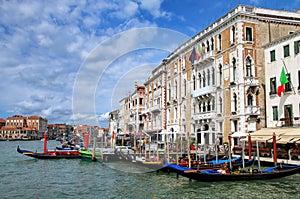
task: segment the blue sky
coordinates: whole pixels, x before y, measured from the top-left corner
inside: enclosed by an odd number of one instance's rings
[[[108,112],[118,108],[118,103],[120,99],[133,90],[133,85],[136,80],[141,86],[153,68],[174,49],[188,38],[196,34],[235,7],[239,4],[251,5],[264,8],[294,11],[300,7],[300,0],[246,0],[207,1],[185,0],[124,0],[72,1],[68,0],[50,1],[0,1],[0,89],[1,93],[0,102],[0,119],[16,114],[29,115],[39,115],[48,119],[49,123],[90,124],[94,125],[107,126],[106,118]]]

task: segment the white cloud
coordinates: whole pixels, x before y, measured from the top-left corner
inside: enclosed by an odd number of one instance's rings
[[[161,5],[163,1],[164,0],[139,0],[141,7],[141,8],[146,10],[150,12],[155,18],[162,17],[169,17],[167,16],[171,14],[165,11],[161,10]]]
[[[58,1],[54,3],[50,1],[24,1],[4,1],[0,3],[0,62],[1,68],[0,79],[6,84],[0,84],[0,90],[6,94],[0,100],[1,109],[15,113],[42,115],[46,116],[49,122],[69,122],[73,119],[80,119],[84,122],[94,116],[95,112],[85,112],[72,117],[72,95],[77,73],[84,60],[88,57],[90,61],[86,63],[92,73],[102,65],[106,65],[108,60],[128,48],[134,48],[142,36],[151,40],[151,34],[137,35],[133,32],[128,38],[122,38],[122,42],[117,42],[105,48],[105,58],[102,53],[90,53],[99,44],[112,36],[128,29],[155,26],[157,25],[149,19],[139,16],[145,9],[155,17],[162,17],[165,13],[160,7],[162,1],[146,2],[140,2],[128,0],[124,1],[118,1],[102,0],[93,2],[87,1]],[[83,96],[88,91],[88,81],[81,91]],[[108,112],[107,108],[98,111]],[[96,57],[94,63],[91,54]],[[110,85],[116,82],[104,82]]]

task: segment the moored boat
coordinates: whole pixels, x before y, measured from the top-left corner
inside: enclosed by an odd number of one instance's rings
[[[39,159],[54,159],[67,158],[69,159],[80,158],[79,151],[77,150],[54,150],[43,152],[35,152],[27,150],[22,149],[21,150],[19,146],[17,148],[17,152],[24,155]]]
[[[60,150],[60,149],[51,150],[47,150],[47,134],[45,131],[44,136],[44,151],[42,152],[35,152],[27,150],[21,149],[20,149],[19,145],[17,148],[17,152],[24,155],[39,159],[54,159],[67,158],[69,159],[80,158],[80,155],[78,150],[76,149],[64,149]]]
[[[195,180],[204,182],[227,181],[241,181],[246,180],[244,181],[255,180],[261,180],[274,179],[288,176],[296,174],[300,172],[300,165],[295,166],[287,165],[282,165],[271,167],[267,169],[261,171],[249,169],[248,171],[244,171],[240,170],[234,172],[230,172],[226,169],[221,169],[215,170],[211,169],[207,170],[196,170],[185,167],[181,167],[177,165],[172,168],[177,171],[178,174],[188,178],[191,180]]]
[[[80,149],[79,152],[81,159],[86,160],[97,161],[97,159],[94,152],[90,150],[86,149]]]

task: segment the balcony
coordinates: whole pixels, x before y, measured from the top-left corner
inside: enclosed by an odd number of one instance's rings
[[[198,89],[194,90],[193,92],[193,96],[194,98],[197,97],[209,94],[216,92],[216,88],[215,87],[210,85],[210,86],[205,87]]]
[[[160,105],[158,104],[155,105],[149,108],[150,112],[159,112],[160,110]]]
[[[260,107],[258,106],[246,106],[246,115],[260,115]]]
[[[195,64],[202,65],[206,64],[210,62],[213,62],[214,60],[214,55],[213,51],[208,51],[210,52],[207,52],[203,54],[200,55],[200,59],[197,61],[196,59]]]
[[[215,112],[207,112],[203,113],[197,113],[193,114],[193,120],[197,120],[210,119],[216,118],[216,116],[217,116]]]
[[[245,86],[253,87],[254,86],[259,86],[259,82],[258,77],[245,77]]]

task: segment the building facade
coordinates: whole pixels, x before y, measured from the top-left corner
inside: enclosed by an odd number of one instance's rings
[[[236,137],[235,143],[240,135],[250,133],[266,126],[264,50],[262,46],[300,29],[300,13],[265,9],[239,5],[179,47],[166,58],[162,64],[166,75],[165,94],[162,104],[161,110],[166,110],[161,121],[166,121],[165,129],[167,134],[171,134],[173,142],[182,132],[187,138],[191,137],[201,144],[213,144],[228,141],[228,136]],[[147,103],[148,109],[154,109],[156,104]],[[154,92],[149,88],[146,94],[151,102],[149,91]],[[146,81],[146,87],[152,82]]]
[[[274,48],[272,43],[300,29],[300,13],[266,9],[243,5],[239,5],[227,13],[177,48],[156,67],[146,81],[144,88],[136,86],[135,93],[124,98],[124,131],[135,132],[144,131],[155,139],[164,140],[164,135],[168,135],[166,141],[175,143],[178,139],[194,140],[201,144],[221,144],[228,142],[229,136],[233,137],[234,144],[239,144],[239,137],[268,126],[278,125],[278,122],[269,122],[270,111],[265,105],[273,102],[266,102],[265,96],[269,97],[269,72],[268,68],[269,63],[265,63],[264,47],[269,44],[267,51]],[[292,106],[286,106],[286,108],[277,114],[286,119],[285,113]],[[286,58],[286,65],[294,65],[290,61]],[[292,107],[299,107],[296,102]],[[298,69],[292,73],[298,74]],[[139,96],[140,91],[145,94]]]
[[[13,139],[11,140],[20,139],[26,140],[29,139],[39,139],[43,138],[45,130],[46,132],[47,130],[47,119],[43,118],[39,116],[29,116],[16,115],[8,117],[5,121],[5,126],[2,126],[0,130],[0,139]]]
[[[300,89],[300,53],[299,49],[300,41],[300,31],[296,32],[292,32],[287,36],[273,42],[265,46],[265,63],[266,95],[266,102],[267,124],[267,128],[283,127],[287,127],[300,126],[299,120],[300,118],[300,97],[299,93]],[[283,84],[284,92],[280,93],[279,89],[278,89],[281,84],[280,80],[282,75],[282,70],[289,83]]]

